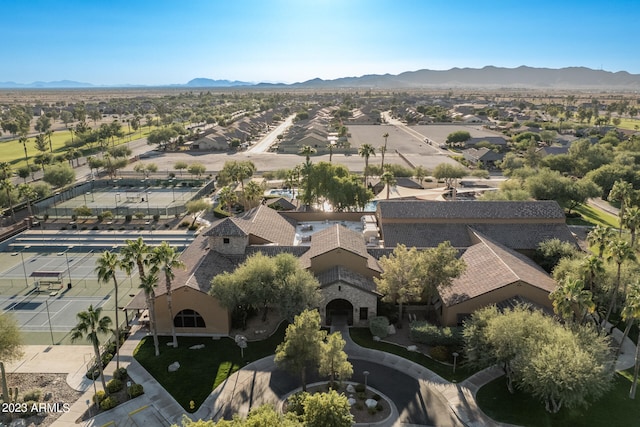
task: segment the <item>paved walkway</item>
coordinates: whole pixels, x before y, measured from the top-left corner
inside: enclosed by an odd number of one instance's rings
[[[350,358],[380,364],[400,371],[417,379],[421,388],[428,391],[430,399],[437,399],[449,407],[449,414],[435,415],[436,425],[485,426],[508,426],[496,422],[485,415],[476,404],[475,397],[478,390],[485,384],[503,375],[502,370],[494,367],[480,371],[458,384],[452,384],[424,367],[395,355],[361,347],[351,340],[346,326],[339,328],[346,342],[345,349]],[[110,425],[133,427],[142,425],[157,426],[167,426],[180,423],[184,410],[144,368],[133,358],[133,352],[143,338],[147,335],[146,331],[134,326],[132,334],[121,348],[120,365],[127,368],[134,381],[144,385],[145,394],[84,422],[84,426],[100,427]],[[267,403],[278,405],[281,396],[296,387],[285,388],[289,384],[278,383],[272,375],[276,368],[272,356],[251,363],[230,377],[208,397],[198,411],[189,416],[193,419],[216,419],[225,414],[234,413],[246,415],[251,407]],[[84,377],[87,357],[92,351],[89,346],[25,346],[25,356],[21,361],[7,366],[9,372],[61,372],[68,373],[67,381],[72,388],[86,392],[71,407],[70,411],[56,421],[55,426],[67,427],[78,426],[77,420],[85,413],[94,394],[93,382]],[[634,364],[635,346],[627,337],[616,366],[618,370],[631,368]],[[376,425],[380,427],[402,426],[409,427],[409,424],[399,423],[397,411],[392,418]],[[105,374],[115,371],[115,360],[105,370]],[[613,334],[617,341],[621,339],[622,332],[616,329]],[[94,385],[101,390],[101,385],[98,380]],[[281,381],[282,373],[278,373],[277,379]]]

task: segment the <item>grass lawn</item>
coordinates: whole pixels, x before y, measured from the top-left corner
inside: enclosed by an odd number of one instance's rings
[[[614,387],[601,399],[586,409],[580,408],[569,410],[562,408],[558,414],[550,414],[545,411],[544,404],[518,391],[513,395],[508,392],[504,376],[482,387],[477,394],[477,401],[482,410],[489,416],[497,421],[525,426],[570,426],[574,427],[609,426],[628,426],[637,425],[640,418],[640,405],[637,399],[632,401],[628,396],[632,377],[628,370],[615,374]]]
[[[601,225],[610,226],[616,228],[618,227],[618,218],[615,216],[586,204],[582,204],[572,210],[578,213],[583,217],[581,218],[567,218],[567,224],[572,225],[594,225],[592,226]]]
[[[374,341],[368,328],[350,328],[350,335],[354,342],[363,347],[374,349],[397,355],[421,365],[434,372],[446,380],[459,382],[476,372],[458,364],[455,374],[451,365],[441,363],[421,353],[408,351],[403,347],[394,344]],[[458,357],[458,363],[460,363],[462,358]]]
[[[231,375],[237,371],[247,363],[257,360],[275,353],[276,346],[283,341],[286,326],[284,322],[272,336],[262,341],[249,342],[242,360],[240,349],[231,338],[223,338],[216,340],[206,337],[178,337],[179,348],[168,347],[166,343],[171,341],[171,337],[164,336],[159,337],[160,345],[160,356],[154,357],[153,338],[149,336],[142,340],[133,355],[136,359],[174,398],[187,412],[195,412],[213,390]],[[178,371],[174,373],[169,373],[166,368],[176,360],[181,364]],[[190,346],[204,344],[205,348],[198,350],[189,350]],[[192,399],[195,404],[195,409],[191,411],[189,403]]]
[[[624,129],[632,130],[636,130],[638,125],[639,127],[640,125],[640,120],[636,119],[626,118],[621,118],[621,122],[620,123],[617,127]]]

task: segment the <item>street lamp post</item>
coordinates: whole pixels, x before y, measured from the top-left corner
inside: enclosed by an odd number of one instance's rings
[[[365,370],[363,373],[364,377],[365,393],[367,389],[367,380],[370,373],[370,372]]]
[[[58,217],[57,201],[57,199],[56,201],[57,196],[61,193],[57,192],[54,195],[54,204],[55,216]]]
[[[68,280],[68,285],[71,286],[72,284],[70,269],[70,266],[68,258],[68,251],[74,248],[74,246],[69,246],[64,252],[67,266]]]
[[[120,194],[121,193],[117,192],[114,197],[115,203],[115,218],[117,218],[118,210],[118,202],[120,198]]]
[[[146,192],[147,198],[146,196],[147,207],[147,211],[148,215],[150,215],[150,211],[149,200],[151,192],[149,191]]]
[[[51,319],[50,314],[48,303],[49,296],[45,301],[46,308],[49,326],[51,338],[52,345],[55,345],[54,340],[52,329]]]
[[[89,193],[87,192],[85,193],[83,193],[84,201],[84,205],[87,206],[87,202],[86,195]]]
[[[23,252],[31,247],[28,245],[27,244],[20,252],[20,253],[22,264],[24,275],[25,283],[25,285],[28,289],[29,285],[28,280],[25,263],[24,260]]]
[[[452,355],[454,359],[453,366],[453,373],[455,373],[456,367],[456,365],[457,359],[459,355],[457,352],[453,352]]]

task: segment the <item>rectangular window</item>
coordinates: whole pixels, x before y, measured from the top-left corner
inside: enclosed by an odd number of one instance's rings
[[[223,238],[223,244],[228,244],[230,243],[230,239],[228,238]]]
[[[368,318],[368,307],[360,307],[359,312],[359,319],[362,320],[367,320]]]

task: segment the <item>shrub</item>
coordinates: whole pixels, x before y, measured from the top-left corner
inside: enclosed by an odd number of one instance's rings
[[[31,401],[36,401],[36,402],[40,401],[41,395],[42,395],[42,391],[38,389],[34,389],[34,390],[29,391],[24,394],[23,399],[24,402]]]
[[[381,398],[381,396],[377,393],[375,393],[372,397],[373,400],[379,401]]]
[[[132,215],[130,214],[126,214],[125,217],[125,222],[130,222],[132,219]]]
[[[133,384],[129,387],[128,388],[128,392],[132,399],[133,398],[142,395],[144,392],[143,385],[141,384]]]
[[[156,222],[160,219],[160,215],[158,214],[154,214],[153,217],[153,221],[157,221]]]
[[[301,417],[304,413],[304,403],[309,395],[309,393],[305,392],[300,392],[292,394],[288,397],[287,402],[287,412],[292,412]]]
[[[99,390],[93,397],[93,402],[99,404],[107,397],[105,391],[101,390]]]
[[[112,360],[113,356],[114,355],[108,352],[107,353],[103,353],[101,357],[102,361],[102,365],[105,366]]]
[[[121,381],[126,379],[127,377],[127,369],[123,367],[120,368],[113,371],[113,378],[116,379],[121,380]]]
[[[133,214],[136,219],[143,219],[145,215],[145,213],[143,212],[138,211]]]
[[[191,231],[196,231],[198,229],[198,225],[194,224],[194,225],[188,227],[188,230]]]
[[[354,386],[356,392],[359,393],[365,392],[366,389],[364,384],[360,383],[359,383]]]
[[[389,321],[386,317],[382,316],[376,316],[371,319],[369,327],[372,335],[382,338],[386,337],[388,334]]]
[[[184,228],[189,227],[190,225],[190,221],[182,221],[179,225],[179,227]]]
[[[378,403],[375,407],[376,410],[380,412],[383,411],[384,408],[381,403]]]
[[[366,394],[363,390],[362,392],[357,392],[356,395],[357,399],[362,400],[366,400]]]
[[[99,226],[95,225],[92,227],[92,230],[99,230]]]
[[[115,378],[106,383],[108,393],[114,393],[119,391],[122,390],[123,386],[123,382],[120,380]]]
[[[37,412],[32,410],[33,408],[34,410],[34,404],[37,409],[37,401],[31,400],[25,400],[26,411],[19,414],[21,418],[26,418],[31,416],[35,414]]]
[[[436,346],[430,348],[430,354],[433,359],[440,361],[447,361],[449,358],[449,350],[447,347],[443,346]]]
[[[108,410],[113,408],[119,404],[118,400],[114,396],[110,396],[103,399],[100,403],[100,408],[103,410]]]
[[[375,407],[372,407],[368,408],[368,410],[369,414],[373,415],[373,414],[377,413],[377,408]]]
[[[364,409],[364,403],[361,401],[357,401],[354,406],[355,406],[356,410],[360,410],[359,411]]]
[[[463,342],[461,328],[457,327],[438,327],[425,321],[415,321],[410,326],[410,338],[413,342],[426,344],[430,346],[461,346]]]

